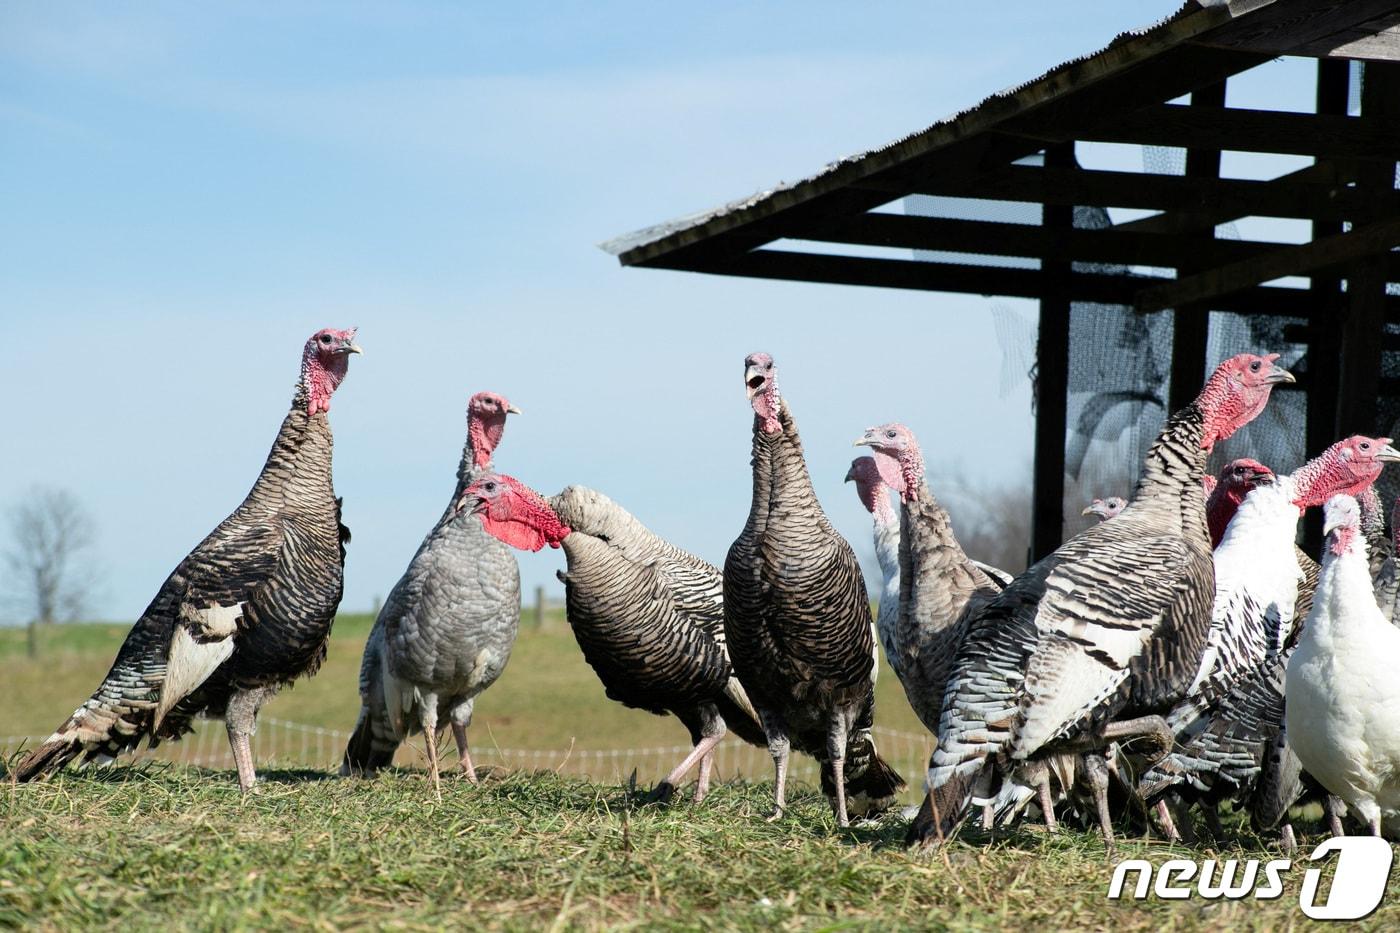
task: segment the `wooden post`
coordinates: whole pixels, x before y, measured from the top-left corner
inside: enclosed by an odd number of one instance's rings
[[[1036,376],[1034,383],[1036,409],[1032,537],[1029,559],[1031,563],[1052,552],[1062,543],[1064,514],[1064,483],[1069,357],[1069,332],[1071,304],[1062,285],[1072,269],[1068,261],[1042,261],[1042,270],[1047,286],[1039,301]],[[1042,209],[1042,225],[1052,230],[1072,230],[1074,206],[1046,204]],[[1045,160],[1046,169],[1072,169],[1076,166],[1073,142],[1046,148]]]
[[[1173,343],[1168,412],[1174,413],[1194,401],[1206,379],[1206,353],[1209,328],[1210,305],[1193,303],[1175,309],[1173,321]],[[1186,154],[1185,175],[1192,179],[1216,179],[1219,175],[1222,152],[1218,149],[1192,148]],[[1226,96],[1226,83],[1222,81],[1194,92],[1191,96],[1191,107],[1224,107]],[[1197,270],[1198,266],[1184,264],[1177,267],[1178,277]],[[1215,239],[1214,226],[1197,234],[1202,240]]]
[[[534,625],[537,630],[543,630],[545,622],[545,588],[541,585],[537,585],[535,589],[534,620]]]
[[[36,659],[38,656],[38,620],[31,620],[27,626],[27,656],[31,659]]]
[[[1308,319],[1307,390],[1305,433],[1305,457],[1316,455],[1340,437],[1337,431],[1340,335],[1339,320],[1341,285],[1337,272],[1333,269],[1311,276],[1310,289],[1314,308]],[[1350,79],[1348,61],[1323,59],[1318,62],[1315,110],[1320,114],[1343,115],[1347,113]],[[1310,509],[1303,516],[1303,538],[1305,548],[1315,554],[1321,542],[1322,515],[1320,509]],[[1340,220],[1312,221],[1311,234],[1313,240],[1343,232]],[[1314,163],[1322,167],[1324,160],[1317,159]]]

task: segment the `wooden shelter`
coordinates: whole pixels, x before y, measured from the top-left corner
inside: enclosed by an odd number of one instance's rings
[[[1205,377],[1210,312],[1289,316],[1307,322],[1292,327],[1288,339],[1308,345],[1306,425],[1307,448],[1314,452],[1347,432],[1380,433],[1378,399],[1400,393],[1400,386],[1380,377],[1383,348],[1400,349],[1400,337],[1387,332],[1386,321],[1400,321],[1400,301],[1386,287],[1400,278],[1400,194],[1395,185],[1400,152],[1400,2],[1387,0],[1190,0],[1174,15],[895,143],[833,164],[819,174],[700,215],[654,227],[604,245],[625,265],[757,277],[1038,299],[1033,556],[1056,548],[1062,539],[1070,305],[1079,300],[1172,314],[1170,409],[1191,401]],[[1282,55],[1317,59],[1315,113],[1225,107],[1226,80]],[[1185,148],[1185,174],[1091,170],[1079,166],[1075,145],[1091,141]],[[1040,224],[893,213],[880,208],[914,194],[1039,205]],[[1312,228],[1308,242],[1289,244],[1220,238],[1218,225],[1255,216],[1305,219]],[[1220,177],[1222,150],[1311,157],[1311,164],[1267,181]],[[1098,230],[1075,225],[1075,210],[1086,207],[1144,209],[1153,214]],[[1011,267],[946,260],[948,253],[1022,257]],[[1348,106],[1352,61],[1365,61],[1359,112]],[[905,258],[869,255],[868,246],[936,252]],[[1290,275],[1309,278],[1305,289],[1269,283]],[[1127,265],[1161,270],[1159,275],[1122,271]]]

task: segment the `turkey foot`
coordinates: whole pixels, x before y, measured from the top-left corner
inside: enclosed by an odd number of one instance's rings
[[[459,752],[459,766],[466,779],[472,784],[479,784],[478,778],[467,746],[467,725],[453,722],[453,733]]]
[[[1101,755],[1089,754],[1084,757],[1085,772],[1093,794],[1101,829],[1111,858],[1114,847],[1114,838],[1107,796],[1109,781],[1109,772],[1107,763]]]

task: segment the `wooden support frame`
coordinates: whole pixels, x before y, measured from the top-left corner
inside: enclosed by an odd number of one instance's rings
[[[1030,564],[1053,551],[1062,544],[1064,524],[1064,483],[1067,435],[1067,415],[1071,303],[1068,287],[1071,269],[1070,262],[1046,261],[1041,269],[1046,285],[1040,299],[1035,382],[1035,448],[1033,472],[1032,531]],[[1073,205],[1046,205],[1042,212],[1042,226],[1051,236],[1073,230]],[[1047,167],[1060,168],[1075,165],[1073,143],[1049,148],[1045,158]]]

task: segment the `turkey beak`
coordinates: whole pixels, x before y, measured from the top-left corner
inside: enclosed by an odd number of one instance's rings
[[[875,440],[870,432],[867,432],[853,442],[853,446],[859,447],[862,446],[874,446]]]
[[[1323,530],[1324,537],[1328,536],[1335,530],[1346,525],[1350,518],[1343,509],[1330,510],[1334,513],[1334,517],[1325,522]]]
[[[767,377],[758,365],[750,365],[746,367],[744,376],[747,397],[750,401],[757,395],[766,389],[767,383]]]
[[[1271,472],[1257,471],[1251,471],[1248,480],[1255,485],[1271,485],[1275,482],[1276,478],[1275,474]]]
[[[1101,514],[1098,505],[1092,504],[1082,509],[1081,515],[1087,516],[1090,515],[1097,515]]]
[[[1296,379],[1292,373],[1278,365],[1274,365],[1264,379],[1265,384],[1292,383],[1296,383]]]
[[[852,465],[845,476],[844,481],[848,483],[854,481],[856,478],[854,465]]]
[[[348,337],[343,340],[337,349],[341,354],[364,354],[362,348],[353,341],[353,337]]]
[[[1384,446],[1376,454],[1376,459],[1382,462],[1400,462],[1400,451],[1392,446],[1391,439],[1387,438],[1380,439]]]
[[[513,404],[507,406],[506,412],[510,414],[518,415],[522,414],[521,410]]]

